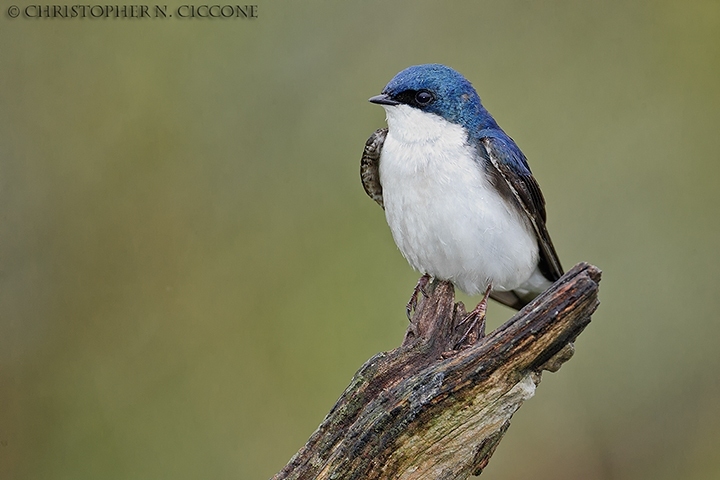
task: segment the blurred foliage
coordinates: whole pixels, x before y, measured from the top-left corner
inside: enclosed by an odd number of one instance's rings
[[[358,170],[364,140],[385,122],[382,109],[367,103],[398,70],[415,63],[440,62],[457,68],[474,83],[489,110],[524,150],[547,197],[550,230],[566,267],[585,259],[604,269],[600,309],[578,342],[576,356],[556,375],[546,375],[536,397],[523,406],[485,474],[488,478],[578,479],[720,479],[720,324],[717,320],[720,256],[718,131],[720,127],[720,5],[717,1],[371,2],[263,2],[257,20],[34,20],[2,16],[0,34],[0,479],[245,479],[270,477],[304,443],[360,365],[373,354],[399,345],[405,326],[404,305],[416,278],[394,246],[380,209],[361,191]],[[491,327],[507,319],[511,311],[492,306]]]

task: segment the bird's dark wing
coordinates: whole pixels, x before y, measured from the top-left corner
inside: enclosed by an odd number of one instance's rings
[[[498,190],[517,205],[529,221],[536,235],[540,252],[539,266],[541,273],[549,280],[553,282],[559,279],[564,272],[546,227],[545,201],[538,184],[532,175],[523,154],[511,140],[496,136],[488,136],[480,139],[480,143],[487,157],[490,176],[494,184]]]
[[[388,130],[387,128],[382,128],[374,132],[367,141],[364,150],[361,160],[360,172],[363,186],[367,194],[384,209],[382,190],[379,173],[379,162],[382,149]]]

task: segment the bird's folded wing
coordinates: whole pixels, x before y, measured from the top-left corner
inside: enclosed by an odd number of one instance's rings
[[[544,276],[549,280],[554,282],[562,276],[563,270],[560,262],[546,227],[545,201],[538,184],[532,175],[524,157],[517,147],[501,138],[489,136],[480,139],[480,143],[489,161],[490,175],[499,191],[515,202],[529,221],[535,232],[538,241],[540,257],[539,267]]]
[[[380,184],[379,165],[380,157],[382,149],[388,130],[387,128],[382,128],[374,132],[367,141],[364,150],[361,160],[360,172],[363,186],[367,194],[384,209],[381,182]]]

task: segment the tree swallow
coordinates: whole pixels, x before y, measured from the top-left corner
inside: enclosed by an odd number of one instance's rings
[[[361,163],[361,177],[366,193],[383,208],[395,243],[412,267],[423,274],[407,306],[408,316],[416,304],[418,295],[431,277],[449,281],[468,294],[484,293],[483,299],[468,317],[483,317],[488,297],[519,310],[547,288],[564,273],[547,230],[544,198],[523,154],[515,143],[499,126],[483,105],[471,83],[455,70],[440,64],[410,66],[396,75],[380,94],[368,100],[385,108],[388,127],[376,131],[367,141]]]

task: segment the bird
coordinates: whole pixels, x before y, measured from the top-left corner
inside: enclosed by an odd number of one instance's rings
[[[470,295],[484,293],[482,300],[465,318],[474,322],[484,319],[488,297],[517,310],[521,309],[561,277],[563,269],[546,227],[545,201],[538,183],[533,176],[525,156],[512,138],[502,130],[491,114],[485,109],[474,87],[462,74],[443,64],[422,64],[408,67],[396,74],[379,94],[368,101],[382,106],[386,114],[387,127],[379,129],[367,140],[361,159],[361,180],[366,193],[383,208],[394,241],[402,254],[413,268],[422,274],[406,307],[408,319],[431,278],[452,282],[456,287]]]

